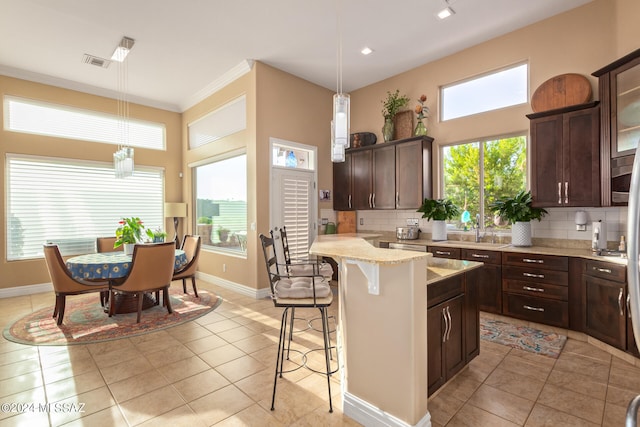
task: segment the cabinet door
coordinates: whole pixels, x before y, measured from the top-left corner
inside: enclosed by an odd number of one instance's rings
[[[428,350],[427,354],[428,360],[428,392],[429,396],[446,382],[443,361],[443,345],[445,337],[445,305],[443,303],[427,310],[427,340]]]
[[[627,351],[637,357],[640,357],[640,353],[634,336],[632,322],[629,311],[628,310],[627,321]]]
[[[587,275],[583,275],[584,294],[585,322],[584,329],[586,333],[604,342],[624,350],[626,347],[626,331],[625,300],[624,284],[612,282],[603,279],[592,277]]]
[[[599,106],[592,108],[570,112],[563,114],[563,167],[562,198],[563,206],[600,206],[600,171]]]
[[[461,295],[448,301],[445,304],[446,314],[449,319],[449,329],[446,336],[446,340],[444,344],[444,355],[445,373],[447,380],[454,375],[465,365],[464,332],[464,295]]]
[[[420,207],[425,196],[423,190],[423,175],[425,172],[423,169],[423,140],[415,141],[396,145],[396,162],[395,169],[396,191],[396,209],[416,209]]]
[[[478,283],[478,301],[479,309],[483,311],[499,314],[502,314],[502,270],[501,266],[491,265],[485,264],[482,268],[475,270],[473,277]]]
[[[373,190],[372,207],[375,209],[394,209],[396,196],[395,193],[395,167],[396,163],[395,154],[395,146],[390,145],[377,148],[372,150],[373,162],[372,176],[373,184]]]
[[[371,200],[373,195],[372,186],[372,150],[363,150],[351,153],[352,171],[352,205],[353,209],[360,209],[364,210],[372,208]]]
[[[562,158],[562,148],[563,124],[562,115],[554,115],[530,120],[531,142],[531,159],[532,175],[531,190],[534,206],[562,206],[562,175],[563,171]]]
[[[476,279],[476,274],[481,274],[482,269],[477,269],[467,272],[465,276],[464,311],[464,321],[465,327],[464,332],[465,354],[465,364],[469,363],[473,358],[479,354],[480,347],[479,336],[479,291],[482,282]]]
[[[333,190],[334,194],[333,205],[333,209],[337,211],[350,210],[352,209],[352,203],[351,199],[352,195],[352,157],[350,153],[345,154],[345,162],[335,163],[333,165]]]

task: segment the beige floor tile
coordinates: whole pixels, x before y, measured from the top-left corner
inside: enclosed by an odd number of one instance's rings
[[[107,384],[111,384],[146,372],[154,370],[153,366],[149,363],[147,359],[140,355],[135,359],[129,360],[100,369],[101,372]]]
[[[630,390],[611,385],[608,385],[606,396],[606,402],[616,405],[627,407],[631,400],[640,393]]]
[[[488,412],[474,406],[470,404],[466,404],[454,415],[450,422],[446,424],[449,427],[467,426],[470,427],[486,426],[497,427],[514,427],[519,425]]]
[[[544,387],[538,400],[538,403],[572,415],[577,416],[590,422],[599,423],[602,419],[604,407],[604,400],[597,399],[547,383]]]
[[[249,397],[232,384],[221,389],[206,395],[188,404],[198,415],[202,419],[210,425],[214,424],[236,414],[241,411],[255,404]]]
[[[191,341],[185,343],[185,346],[190,349],[193,353],[197,354],[201,354],[206,352],[229,344],[228,342],[216,335],[211,335],[206,337],[201,338]]]
[[[640,369],[633,367],[623,367],[620,365],[615,365],[611,367],[609,380],[609,384],[636,392],[636,394],[640,394]]]
[[[225,377],[215,370],[210,368],[210,369],[184,379],[173,384],[174,388],[183,396],[184,400],[188,403],[193,401],[212,392],[216,391],[231,384]]]
[[[115,405],[94,413],[87,415],[65,424],[64,427],[111,427],[126,426],[127,424],[125,419],[118,406]]]
[[[97,371],[97,367],[94,361],[91,357],[84,357],[69,363],[64,363],[42,369],[44,380],[46,384],[52,383],[78,375]]]
[[[226,363],[216,366],[216,370],[219,372],[231,382],[235,382],[256,373],[266,369],[266,366],[250,356],[246,355]]]
[[[50,415],[52,425],[58,426],[71,421],[103,410],[115,405],[115,402],[106,386],[83,393],[52,403],[56,409],[51,412]]]
[[[32,372],[36,372],[40,370],[40,365],[37,358],[12,363],[0,366],[0,380],[11,378]]]
[[[287,425],[293,424],[297,420],[320,408],[328,411],[328,401],[320,397],[296,383],[292,383],[286,379],[279,379],[274,404],[275,408],[272,414],[277,420]],[[270,410],[272,395],[270,393],[266,398],[258,402],[263,409]]]
[[[172,336],[165,330],[162,330],[157,332],[142,335],[130,338],[130,340],[139,351],[144,354],[154,353],[163,350],[168,350],[181,343]]]
[[[227,345],[217,348],[208,351],[200,354],[200,358],[212,367],[216,367],[220,365],[236,359],[245,355],[243,351],[232,345],[228,344]]]
[[[270,412],[256,404],[255,404],[215,424],[215,427],[240,427],[253,426],[276,427],[283,427],[285,426],[272,416]],[[323,426],[331,424],[324,423],[318,423],[309,425]],[[344,426],[348,424],[340,424]]]
[[[522,375],[509,370],[499,367],[486,379],[485,384],[501,390],[532,401],[536,400],[545,383],[543,380],[533,378],[529,376]]]
[[[144,354],[151,365],[157,368],[176,362],[193,357],[195,354],[187,347],[183,344],[177,342],[166,348],[153,352]]]
[[[273,389],[274,375],[274,371],[270,369],[265,369],[242,379],[234,383],[237,387],[252,399],[257,402],[271,396]]]
[[[0,381],[0,397],[3,397],[29,390],[34,388],[43,386],[43,381],[41,372],[35,371],[15,377],[6,379]]]
[[[554,367],[554,369],[581,374],[591,377],[595,380],[604,382],[608,381],[610,363],[605,362],[592,358],[579,355],[575,355],[561,354]]]
[[[234,342],[234,345],[242,350],[246,353],[252,353],[262,349],[270,347],[275,344],[277,348],[277,341],[275,341],[270,337],[261,333]]]
[[[222,332],[240,327],[242,325],[233,320],[225,318],[219,321],[207,324],[205,328],[215,334],[218,334]]]
[[[500,368],[538,380],[546,380],[551,370],[551,366],[543,366],[521,357],[508,354],[499,365]]]
[[[0,353],[0,365],[12,364],[12,363],[29,360],[37,360],[39,357],[39,353],[37,347],[25,347],[10,352]]]
[[[140,374],[110,384],[109,388],[115,400],[119,403],[121,403],[141,395],[160,388],[169,385],[168,381],[156,370],[150,370]]]
[[[428,402],[428,409],[431,415],[431,420],[443,426],[448,423],[455,414],[461,409],[465,402],[456,398],[455,395],[449,395],[445,393],[443,394],[444,390],[443,390],[435,396],[430,398]]]
[[[123,413],[129,425],[136,425],[166,413],[185,404],[186,403],[175,389],[171,386],[165,386],[127,401],[120,404]]]
[[[47,399],[50,401],[56,401],[61,400],[96,389],[103,387],[106,385],[102,376],[97,370],[94,370],[55,382],[46,384],[45,388],[47,393]]]
[[[101,369],[113,367],[115,365],[134,362],[142,357],[142,353],[126,340],[129,344],[120,349],[112,349],[106,352],[99,352],[95,353],[90,349],[93,358],[97,366]]]
[[[534,404],[533,401],[515,395],[487,385],[482,385],[471,397],[467,403],[484,410],[516,424],[523,425],[527,418]]]
[[[598,348],[585,342],[576,340],[569,339],[566,343],[562,353],[566,354],[570,353],[592,358],[597,359],[604,362],[611,362],[612,358],[609,353]]]
[[[7,407],[3,407],[0,413],[0,420],[20,415],[25,412],[42,412],[37,408],[40,408],[47,403],[45,391],[44,387],[37,387],[31,389],[7,396],[2,399],[1,403],[10,405]]]
[[[48,412],[44,411],[37,411],[33,412],[29,411],[27,412],[17,413],[7,418],[3,418],[4,415],[11,415],[9,414],[0,414],[0,425],[3,427],[44,427],[50,425]]]
[[[190,322],[171,328],[166,332],[180,342],[184,343],[209,336],[213,335],[209,330],[195,322]]]
[[[228,342],[233,343],[237,341],[243,340],[258,334],[258,333],[250,329],[243,326],[241,326],[234,328],[219,332],[217,335],[222,338]]]
[[[541,404],[536,404],[533,409],[525,425],[527,427],[556,427],[560,426],[567,427],[595,427],[601,425],[598,423],[592,423],[582,418],[562,412]]]
[[[463,371],[453,379],[448,382],[446,386],[441,392],[447,395],[452,396],[459,400],[467,401],[482,383],[476,380],[471,376],[465,374],[468,370]]]
[[[603,420],[602,425],[607,427],[610,426],[625,426],[627,406],[620,406],[609,403],[606,403],[605,407]],[[640,425],[640,413],[636,418],[636,425]]]
[[[591,377],[579,373],[563,371],[555,368],[548,377],[548,383],[576,392],[601,400],[604,400],[607,393],[607,383],[605,382],[595,380]]]
[[[169,426],[174,427],[205,427],[210,425],[203,420],[187,405],[184,405],[151,419],[138,425],[138,427],[165,427]]]
[[[204,371],[212,368],[196,355],[187,359],[180,360],[176,362],[161,367],[157,370],[171,383],[174,383],[178,381]]]
[[[73,363],[79,360],[92,357],[92,356],[87,347],[82,345],[76,345],[72,346],[57,346],[47,347],[43,346],[39,347],[41,364],[44,367],[50,367],[61,364],[68,363]]]

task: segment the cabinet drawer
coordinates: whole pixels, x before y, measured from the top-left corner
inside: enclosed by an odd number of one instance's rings
[[[466,260],[476,261],[483,262],[487,264],[491,264],[500,265],[502,256],[501,252],[492,251],[486,250],[466,249],[462,249],[461,255],[461,259]]]
[[[568,271],[568,257],[548,255],[530,254],[503,252],[502,257],[502,264],[521,266],[535,266],[540,268],[564,271]]]
[[[566,328],[568,327],[568,303],[564,301],[527,296],[509,293],[504,293],[503,298],[503,314],[530,321]]]
[[[427,307],[429,308],[437,304],[464,293],[464,284],[462,275],[452,277],[427,285]]]
[[[550,298],[564,301],[568,301],[568,286],[561,286],[544,283],[533,283],[526,281],[505,279],[503,282],[503,290],[509,292],[541,298]]]
[[[510,279],[524,281],[534,284],[544,284],[542,283],[568,287],[568,272],[566,271],[549,270],[538,268],[534,266],[525,267],[507,266],[503,266],[503,279]]]
[[[461,252],[460,248],[445,247],[433,246],[429,246],[427,251],[432,253],[434,257],[446,258],[455,259],[460,259]]]
[[[611,263],[593,260],[586,260],[584,263],[584,273],[590,276],[597,277],[621,283],[626,283],[626,266],[614,264]]]

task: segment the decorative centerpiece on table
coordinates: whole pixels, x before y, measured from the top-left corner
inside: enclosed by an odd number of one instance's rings
[[[161,229],[159,227],[153,230],[147,228],[146,232],[147,236],[151,239],[153,243],[162,243],[164,242],[167,235],[168,234]]]
[[[427,135],[427,128],[423,120],[429,117],[429,108],[425,104],[427,97],[423,93],[418,100],[419,104],[415,108],[415,112],[417,115],[417,123],[414,132],[414,136],[423,136]]]
[[[382,101],[383,105],[382,114],[385,120],[385,122],[382,131],[384,141],[387,142],[393,139],[394,131],[394,118],[398,112],[408,104],[409,98],[405,95],[400,96],[398,89],[393,93],[388,91],[386,100]]]
[[[532,246],[531,220],[541,220],[548,212],[544,208],[532,207],[532,196],[530,192],[521,191],[512,197],[504,197],[497,200],[489,205],[490,209],[495,212],[498,217],[508,221],[512,224],[512,246]]]
[[[423,213],[422,218],[427,218],[427,220],[433,220],[432,231],[432,241],[443,241],[447,240],[446,220],[450,220],[456,218],[460,213],[460,209],[449,199],[424,199],[423,203],[417,211]]]
[[[116,240],[114,244],[114,249],[124,245],[124,252],[129,255],[133,253],[133,249],[135,244],[142,241],[142,232],[144,229],[144,225],[140,218],[136,217],[129,218],[122,218],[119,222],[119,226],[116,230]]]

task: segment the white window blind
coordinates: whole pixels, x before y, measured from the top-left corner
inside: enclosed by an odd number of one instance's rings
[[[5,96],[5,129],[12,131],[56,137],[119,145],[123,144],[122,135],[128,135],[128,141],[124,141],[128,146],[160,150],[165,150],[165,126],[161,123],[147,122],[135,119],[129,118],[124,122],[115,114],[109,114],[37,101]]]
[[[133,177],[116,180],[112,164],[57,158],[46,158],[8,154],[6,158],[7,228],[7,260],[16,260],[43,257],[42,245],[47,242],[58,243],[63,255],[69,255],[95,252],[95,238],[102,236],[114,236],[119,220],[123,217],[140,217],[147,228],[163,228],[164,174],[163,169],[136,167]]]
[[[192,149],[214,142],[221,138],[246,129],[246,96],[243,95],[192,123],[188,124],[189,140],[189,148]]]
[[[291,175],[283,177],[281,184],[282,186],[281,191],[283,208],[284,226],[286,226],[289,249],[292,258],[304,259],[308,258],[308,254],[310,243],[310,201],[312,185],[311,176],[305,176],[301,173],[299,178]]]

